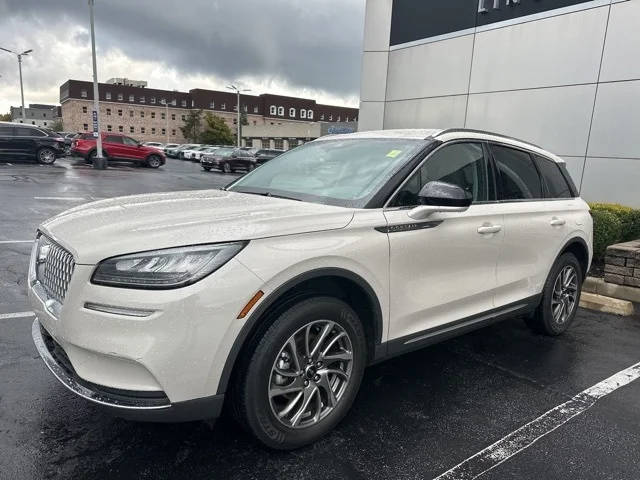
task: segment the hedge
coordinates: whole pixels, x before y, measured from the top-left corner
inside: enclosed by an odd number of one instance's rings
[[[640,239],[640,209],[635,209],[617,204],[595,203],[590,204],[594,225],[594,260],[603,261],[607,246],[617,243]]]

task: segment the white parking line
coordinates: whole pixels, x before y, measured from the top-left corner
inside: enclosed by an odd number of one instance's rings
[[[589,409],[599,400],[620,388],[640,378],[640,362],[630,367],[617,373],[605,380],[581,392],[568,401],[552,409],[462,462],[446,472],[438,476],[435,480],[473,480],[496,467],[515,455],[529,447],[542,438]]]
[[[4,244],[23,243],[33,243],[34,240],[2,240],[1,242],[0,240],[0,244]]]
[[[32,197],[36,200],[52,200],[71,201],[82,201],[87,200],[83,197],[41,197],[35,196],[37,197]]]
[[[32,317],[35,316],[35,313],[31,311],[27,311],[23,312],[16,312],[12,313],[0,314],[0,320],[16,318]]]

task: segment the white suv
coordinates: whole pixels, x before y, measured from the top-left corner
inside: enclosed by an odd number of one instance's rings
[[[71,391],[128,418],[179,421],[218,417],[226,400],[244,426],[268,447],[287,449],[310,443],[333,428],[348,411],[356,395],[366,365],[508,318],[523,316],[533,328],[554,336],[568,329],[576,313],[582,283],[592,258],[592,222],[587,204],[580,199],[561,159],[526,142],[484,132],[457,129],[385,131],[323,137],[279,156],[220,190],[140,195],[98,201],[65,212],[41,224],[32,256],[29,275],[30,298],[37,316],[31,332],[40,354],[55,376]]]

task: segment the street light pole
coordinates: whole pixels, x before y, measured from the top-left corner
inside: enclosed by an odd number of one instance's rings
[[[241,148],[241,117],[240,104],[241,92],[245,92],[252,91],[249,89],[240,89],[236,86],[230,83],[226,88],[236,92],[237,96],[237,146]]]
[[[24,123],[26,120],[24,101],[23,81],[21,65],[22,61],[22,56],[27,55],[33,51],[32,49],[27,50],[21,53],[17,53],[5,48],[0,47],[0,49],[9,53],[14,54],[17,56],[19,67],[20,90],[21,92],[21,116]]]
[[[92,50],[93,78],[93,99],[94,103],[93,116],[93,124],[94,136],[96,136],[96,156],[94,159],[94,168],[101,169],[106,168],[106,159],[103,158],[102,143],[99,114],[99,95],[97,69],[95,42],[94,15],[94,0],[88,0],[90,11],[91,44]]]

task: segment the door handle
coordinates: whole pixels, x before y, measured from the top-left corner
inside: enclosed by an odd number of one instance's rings
[[[480,234],[491,234],[500,232],[502,230],[502,226],[500,225],[491,225],[487,226],[482,226],[477,228],[477,232]]]
[[[553,226],[562,226],[566,224],[566,222],[565,220],[554,217],[550,222],[550,225]]]

